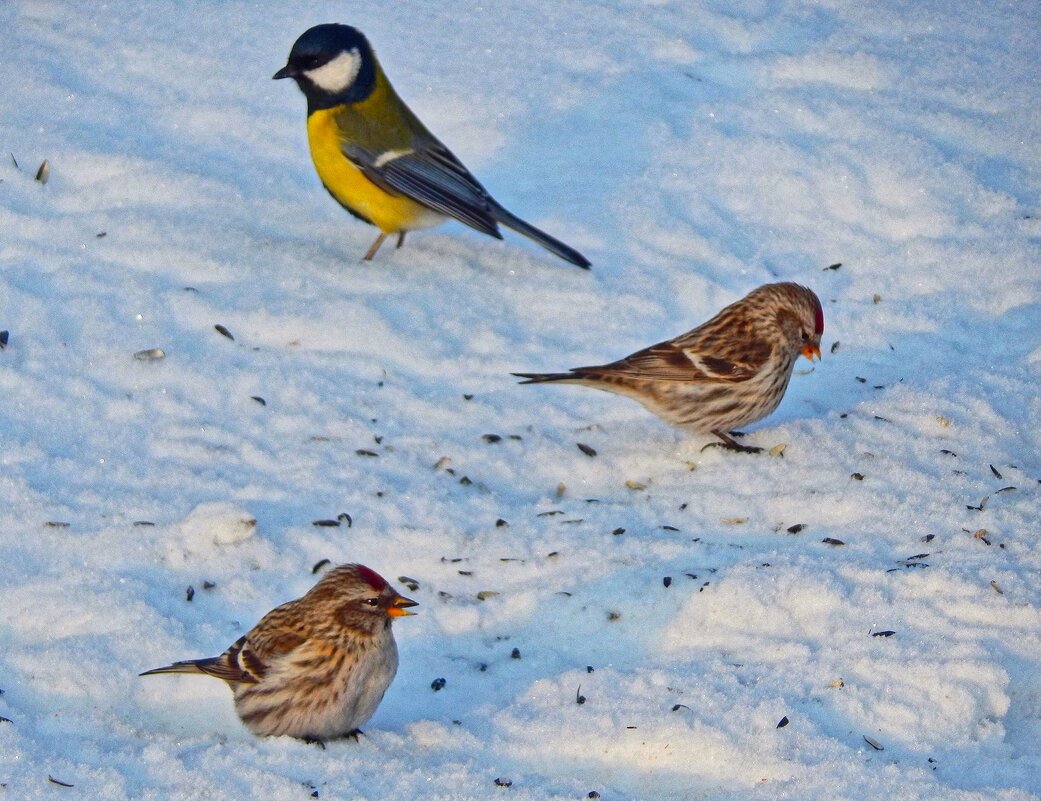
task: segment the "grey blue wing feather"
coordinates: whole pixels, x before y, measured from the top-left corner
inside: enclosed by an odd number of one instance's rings
[[[344,143],[343,152],[369,179],[389,192],[406,196],[440,213],[453,218],[495,238],[502,238],[493,215],[491,198],[484,189],[457,159],[444,146],[432,146],[390,158],[384,158],[352,143]]]
[[[390,157],[370,151],[351,142],[343,143],[343,153],[371,181],[389,192],[406,196],[442,214],[498,239],[502,239],[498,222],[531,239],[566,261],[586,269],[592,264],[581,253],[516,216],[500,205],[454,155],[442,143],[435,141],[415,150]]]

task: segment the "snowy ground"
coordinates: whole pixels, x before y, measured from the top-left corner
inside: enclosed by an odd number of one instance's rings
[[[10,333],[0,357],[0,717],[0,799],[208,799],[616,799],[1041,799],[1041,399],[1041,83],[1041,6],[1033,2],[625,2],[371,3],[136,3],[80,4],[8,0],[0,5],[0,328]],[[374,231],[349,218],[320,188],[306,153],[303,98],[289,82],[270,81],[300,31],[325,20],[353,23],[368,33],[398,90],[506,206],[586,252],[595,268],[580,272],[509,233],[502,244],[452,223],[360,264]],[[306,591],[322,558],[416,579],[420,615],[396,623],[402,668],[361,742],[315,747],[246,733],[221,682],[192,677],[136,678],[143,668],[221,651],[271,607]],[[761,283],[784,278],[809,285],[826,301],[824,362],[801,365],[781,409],[749,433],[755,445],[787,445],[782,457],[725,454],[666,427],[628,400],[574,387],[516,387],[510,370],[553,370],[611,359],[689,328]],[[345,511],[354,525],[314,526]],[[164,360],[134,359],[147,348],[163,348]],[[33,180],[47,158],[50,181]]]

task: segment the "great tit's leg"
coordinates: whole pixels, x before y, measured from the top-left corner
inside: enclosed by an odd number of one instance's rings
[[[399,249],[404,245],[406,232],[402,231],[403,232],[399,232],[397,241],[396,248]]]
[[[371,261],[374,257],[387,237],[386,233],[381,232],[368,250],[363,258],[364,261]]]

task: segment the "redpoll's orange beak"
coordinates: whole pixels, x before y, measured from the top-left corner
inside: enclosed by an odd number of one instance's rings
[[[386,612],[387,616],[392,618],[396,617],[409,616],[416,614],[407,609],[418,605],[418,603],[405,597],[398,595],[391,600]]]
[[[801,354],[811,361],[817,360],[821,360],[821,351],[818,343],[811,340],[806,343],[802,349]]]

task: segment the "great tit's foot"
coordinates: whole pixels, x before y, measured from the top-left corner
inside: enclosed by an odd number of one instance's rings
[[[374,257],[387,237],[387,234],[381,232],[363,257],[363,261],[371,261]]]

